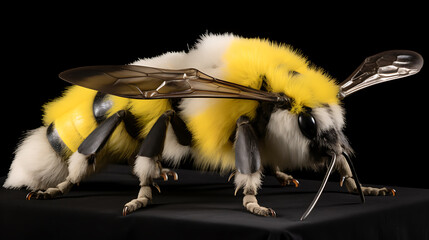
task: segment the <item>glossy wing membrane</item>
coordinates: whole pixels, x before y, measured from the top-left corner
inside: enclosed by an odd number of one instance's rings
[[[74,84],[102,92],[127,98],[144,99],[185,98],[225,98],[246,99],[275,102],[282,100],[282,97],[274,93],[259,90],[228,82],[214,78],[203,73],[196,69],[191,69],[173,70],[131,65],[113,65],[111,66],[93,66],[83,67],[67,70],[59,75],[61,79]]]
[[[424,62],[422,56],[415,52],[407,50],[390,50],[372,56],[365,59],[363,63],[344,81],[340,85],[340,90],[338,96],[341,99],[355,92],[372,85],[384,82],[409,76],[418,73],[422,67]]]

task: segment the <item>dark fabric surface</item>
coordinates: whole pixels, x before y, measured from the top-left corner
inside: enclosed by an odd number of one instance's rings
[[[132,175],[129,166],[112,165],[102,172],[89,178],[63,197],[53,200],[25,200],[27,190],[0,190],[0,239],[19,239],[41,237],[45,239],[81,239],[85,238],[114,239],[279,239],[429,239],[429,189],[395,188],[398,192],[397,197],[367,197],[366,204],[360,204],[359,196],[350,194],[338,186],[338,182],[329,182],[315,209],[305,221],[298,221],[319,188],[320,181],[300,180],[300,187],[281,187],[273,176],[266,176],[258,198],[261,205],[273,208],[277,213],[277,218],[270,218],[255,216],[245,211],[242,205],[242,195],[233,196],[234,188],[232,183],[227,183],[227,177],[211,173],[205,173],[189,170],[178,170],[179,181],[157,181],[162,191],[161,195],[154,190],[153,203],[146,208],[124,217],[120,215],[124,204],[137,196],[139,188],[137,179]],[[6,180],[2,177],[1,184]]]

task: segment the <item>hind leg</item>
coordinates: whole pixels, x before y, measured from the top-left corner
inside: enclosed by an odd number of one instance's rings
[[[34,199],[49,199],[61,196],[69,192],[73,185],[78,183],[84,179],[87,175],[88,176],[95,171],[92,165],[88,164],[88,159],[90,156],[82,154],[76,151],[69,159],[68,171],[69,173],[65,180],[56,185],[45,190],[34,191],[27,194],[26,198],[27,200]]]
[[[241,116],[237,121],[237,125],[235,145],[235,163],[237,170],[234,181],[236,186],[235,195],[240,188],[243,188],[243,205],[246,209],[248,211],[254,214],[264,216],[271,216],[275,218],[276,214],[273,209],[260,206],[256,197],[257,191],[261,186],[261,179],[262,175],[261,170],[261,166],[260,154],[258,148],[256,135],[250,123],[250,119],[246,116]]]
[[[104,121],[92,132],[88,136],[80,145],[77,151],[72,154],[68,161],[68,176],[60,183],[55,186],[43,191],[32,192],[27,195],[27,200],[34,199],[48,199],[60,196],[68,192],[74,184],[77,184],[87,176],[95,172],[96,158],[97,153],[101,150],[108,140],[111,135],[118,125],[123,119],[126,114],[126,111],[121,110],[114,114]]]
[[[276,167],[275,172],[275,176],[277,180],[278,180],[281,185],[282,186],[286,186],[291,184],[293,183],[297,188],[299,185],[299,181],[293,178],[294,177],[281,171],[279,167]]]
[[[343,184],[345,184],[347,189],[350,193],[359,193],[357,183],[356,185],[355,177],[352,173],[351,167],[347,162],[345,158],[345,156],[341,156],[340,158],[339,156],[339,160],[337,163],[337,169],[341,177],[340,185],[342,188]],[[385,188],[387,187],[379,188],[375,188],[371,187],[361,186],[361,190],[364,195],[375,196],[383,196],[390,195],[395,196],[396,194],[396,190],[392,188]]]

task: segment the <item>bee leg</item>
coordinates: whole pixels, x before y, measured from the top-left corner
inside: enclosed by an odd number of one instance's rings
[[[257,215],[275,217],[276,215],[273,209],[260,206],[256,198],[257,192],[261,185],[261,180],[262,174],[260,169],[261,167],[261,162],[259,150],[257,144],[257,137],[250,123],[250,119],[246,116],[241,116],[237,121],[237,127],[235,145],[235,161],[237,170],[234,181],[236,186],[235,195],[240,188],[243,188],[243,206],[250,212]]]
[[[152,190],[150,186],[148,185],[143,185],[141,187],[137,198],[130,201],[131,202],[126,203],[122,211],[122,215],[125,216],[130,213],[135,211],[140,208],[145,207],[149,204],[148,203],[152,200]]]
[[[151,129],[141,146],[138,156],[154,157],[159,155],[162,153],[164,146],[168,124],[170,122],[178,141],[182,145],[186,146],[190,145],[192,137],[184,122],[177,115],[174,110],[169,110],[160,116]]]
[[[126,113],[123,109],[105,120],[81,143],[77,151],[72,154],[68,160],[68,171],[69,173],[65,181],[61,182],[56,187],[50,188],[44,191],[40,191],[29,193],[26,197],[27,200],[34,199],[51,199],[63,195],[69,191],[74,184],[77,184],[84,178],[95,171],[96,158],[96,154],[105,144],[117,126],[123,119]]]
[[[70,190],[74,184],[67,178],[66,180],[60,183],[55,187],[46,189],[47,190],[42,190],[31,192],[26,195],[26,200],[30,200],[35,199],[39,200],[50,199],[58,197],[70,191]]]
[[[120,110],[105,120],[93,131],[91,133],[80,145],[78,149],[79,153],[89,156],[93,156],[100,151],[107,142],[109,138],[113,132],[119,124],[123,120],[127,113],[126,111]]]
[[[246,209],[248,211],[256,215],[276,217],[276,213],[273,209],[261,206],[260,206],[256,197],[258,188],[260,188],[261,184],[262,173],[259,171],[256,172],[251,174],[244,174],[237,172],[234,180],[236,187],[234,195],[236,195],[239,189],[243,187],[243,195],[244,193],[243,201],[243,205]]]
[[[281,171],[279,167],[276,167],[275,174],[276,179],[280,182],[281,186],[286,186],[291,184],[292,182],[297,188],[299,185],[299,181],[293,178],[292,176],[285,173]]]
[[[174,171],[167,168],[162,168],[161,173],[161,177],[165,180],[163,181],[167,181],[169,178],[169,176],[174,178],[173,179],[174,181],[178,181],[178,174]]]
[[[88,163],[88,159],[90,156],[82,154],[77,151],[68,159],[69,164],[68,169],[69,173],[65,181],[61,182],[55,187],[49,188],[45,190],[40,190],[36,192],[30,192],[26,197],[27,200],[38,199],[50,199],[58,197],[63,195],[70,191],[70,190],[74,184],[78,184],[82,179],[88,175],[93,172],[93,166]]]
[[[229,175],[228,180],[229,183],[233,177],[237,174],[237,170],[235,170]]]
[[[191,141],[191,136],[184,123],[173,110],[169,110],[160,116],[151,129],[142,144],[137,156],[133,170],[134,174],[139,177],[140,183],[140,191],[137,198],[125,204],[122,213],[124,216],[139,209],[139,208],[146,207],[148,203],[152,200],[152,193],[151,186],[157,186],[153,184],[153,179],[162,177],[165,181],[168,180],[168,176],[172,176],[174,180],[178,180],[178,174],[168,169],[163,169],[160,163],[161,158],[160,157],[163,151],[168,124],[171,123],[174,131],[180,144],[185,145],[185,144],[189,145]],[[157,188],[160,191],[158,186]]]
[[[125,116],[127,115],[127,111],[123,110],[120,110],[102,122],[96,129],[92,131],[80,145],[77,151],[70,157],[69,162],[69,178],[72,183],[78,184],[83,178],[92,173],[95,172],[97,163],[96,154],[103,148],[118,125],[123,121]]]
[[[143,156],[153,158],[162,154],[164,147],[168,125],[170,122],[179,143],[184,146],[190,146],[192,138],[191,133],[190,133],[182,119],[178,116],[174,110],[169,110],[162,114],[158,119],[148,134],[139,151],[138,156]],[[168,180],[168,176],[172,176],[174,180],[178,181],[178,174],[175,172],[167,168],[163,169],[160,162],[158,162],[161,170],[161,177],[166,181]]]
[[[365,202],[363,195],[374,196],[385,196],[389,195],[394,196],[396,195],[396,190],[392,188],[387,188],[385,187],[381,188],[377,188],[362,186],[359,183],[359,188],[355,176],[357,174],[353,174],[353,167],[350,159],[347,154],[343,154],[343,156],[339,158],[338,164],[337,165],[337,169],[341,177],[340,186],[346,185],[348,192],[361,195],[362,202]],[[360,191],[359,189],[360,186]]]

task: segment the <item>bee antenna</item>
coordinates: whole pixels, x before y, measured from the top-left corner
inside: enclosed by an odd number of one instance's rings
[[[329,177],[332,171],[336,161],[337,155],[334,153],[332,153],[331,157],[332,155],[331,161],[328,167],[328,169],[325,175],[321,185],[316,195],[311,203],[300,219],[301,221],[306,219],[313,209],[318,201],[325,187]]]

